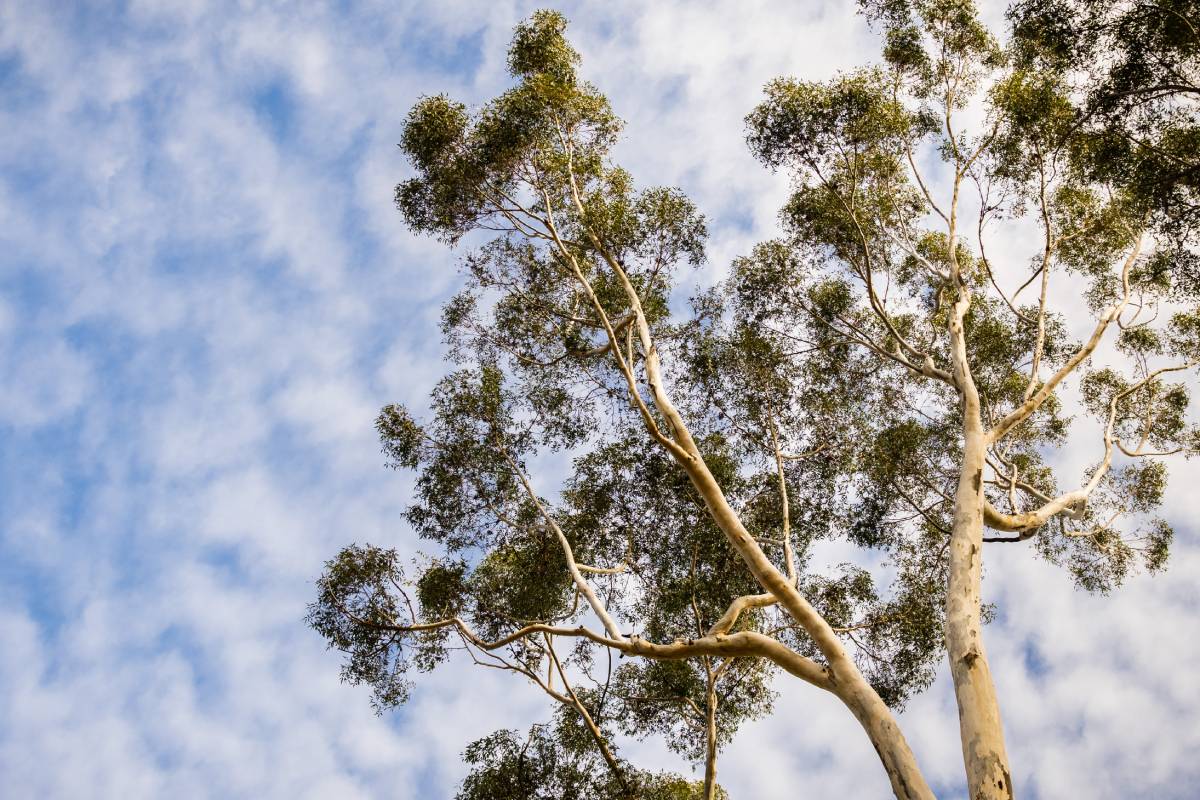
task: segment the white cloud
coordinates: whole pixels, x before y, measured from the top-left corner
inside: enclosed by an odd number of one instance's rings
[[[0,423],[20,428],[41,426],[54,421],[73,411],[83,402],[91,381],[90,364],[73,348],[60,338],[39,339],[26,346],[13,346],[0,352]]]

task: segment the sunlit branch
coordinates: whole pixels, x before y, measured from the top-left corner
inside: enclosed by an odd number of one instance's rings
[[[567,563],[568,569],[578,589],[582,594],[611,637],[617,640],[624,639],[618,627],[588,581],[583,576],[574,557],[573,550],[566,536],[533,489],[527,477],[513,458],[504,449],[504,455],[522,484],[528,496],[557,538]]]
[[[984,521],[987,526],[997,530],[1033,532],[1057,515],[1062,514],[1072,518],[1082,518],[1087,501],[1111,466],[1115,442],[1113,434],[1120,402],[1138,391],[1162,374],[1189,369],[1196,364],[1190,362],[1156,370],[1131,387],[1114,395],[1109,404],[1109,415],[1104,435],[1104,455],[1088,482],[1081,488],[1058,497],[1035,510],[1019,514],[1005,514],[997,510],[985,498]]]
[[[717,622],[712,625],[708,632],[710,636],[726,633],[733,628],[742,613],[749,609],[769,607],[777,602],[777,598],[772,594],[764,593],[753,595],[746,595],[736,598]]]
[[[1029,417],[1053,392],[1056,387],[1095,351],[1110,323],[1119,317],[1129,300],[1129,272],[1141,249],[1142,237],[1138,236],[1135,245],[1122,268],[1123,297],[1118,303],[1105,309],[1087,342],[1067,360],[1065,364],[1036,391],[992,428],[987,434],[988,443],[997,441],[1004,436],[1014,427]]]
[[[583,638],[626,654],[640,656],[656,660],[681,660],[700,656],[733,657],[764,657],[790,673],[819,688],[830,689],[827,668],[791,650],[778,641],[758,632],[744,631],[731,634],[717,634],[691,639],[678,640],[669,644],[655,643],[638,636],[612,638],[582,626],[572,627],[532,624],[492,641],[482,639],[458,616],[431,622],[400,625],[359,620],[362,624],[399,633],[408,633],[456,628],[475,646],[482,650],[491,651],[508,645],[534,634],[548,634],[559,637]]]

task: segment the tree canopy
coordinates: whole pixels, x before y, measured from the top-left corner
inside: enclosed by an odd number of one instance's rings
[[[1088,591],[1112,592],[1132,570],[1164,568],[1173,532],[1159,516],[1169,455],[1195,453],[1200,439],[1189,421],[1186,374],[1200,359],[1200,331],[1191,266],[1195,176],[1172,155],[1194,160],[1194,30],[1191,4],[1110,6],[1093,19],[1088,0],[1017,3],[1006,43],[984,28],[967,0],[883,1],[862,4],[882,40],[882,62],[823,82],[780,77],[745,119],[750,152],[793,182],[778,236],[734,261],[723,281],[681,302],[679,289],[705,257],[706,219],[678,188],[642,187],[609,156],[623,126],[598,88],[582,79],[562,14],[541,10],[516,28],[507,60],[513,87],[476,110],[438,94],[421,99],[407,116],[400,144],[414,170],[396,189],[395,200],[410,230],[472,247],[462,260],[465,288],[445,305],[441,323],[454,369],[436,385],[425,414],[391,404],[376,422],[389,464],[417,474],[408,522],[436,552],[419,556],[376,545],[349,545],[328,563],[308,620],[345,657],[343,678],[370,686],[381,711],[406,701],[413,672],[432,671],[454,656],[510,672],[555,700],[552,721],[525,731],[502,730],[469,746],[461,797],[718,798],[717,754],[745,722],[770,713],[775,692],[794,678],[838,697],[872,741],[897,797],[933,797],[894,716],[948,657],[959,704],[965,770],[972,797],[1012,797],[1013,788],[981,629],[990,612],[980,594],[984,546],[1027,546]],[[619,736],[652,736],[706,770],[704,783],[642,771],[619,757]],[[1094,419],[1094,460],[1082,476],[1053,469],[1077,415]],[[1037,231],[1039,244],[1026,263],[1000,263],[987,249],[999,230]],[[1085,23],[1120,45],[1101,67],[1073,38]],[[860,555],[831,569],[813,554],[821,542],[843,542]],[[1054,309],[1052,283],[1080,285],[1087,309]],[[1094,316],[1084,340],[1073,339],[1080,312]],[[968,131],[959,120],[982,107],[983,127]],[[1110,340],[1117,357],[1094,361]]]
[[[1103,3],[1092,0],[1023,0],[1011,8],[1016,59],[1026,69],[1059,74],[1077,99],[1072,147],[1075,165],[1091,180],[1118,186],[1149,213],[1160,245],[1160,267],[1174,270],[1177,288],[1193,297],[1200,291],[1200,266],[1195,249],[1200,213],[1200,6],[1193,0]]]

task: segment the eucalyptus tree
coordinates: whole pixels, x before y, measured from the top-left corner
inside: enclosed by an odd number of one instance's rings
[[[465,289],[444,307],[443,329],[456,369],[436,385],[426,416],[389,404],[376,421],[388,461],[417,475],[409,523],[439,551],[408,564],[392,549],[352,545],[327,564],[309,620],[345,657],[344,678],[372,685],[380,709],[405,701],[411,670],[434,670],[453,653],[519,677],[556,700],[556,721],[526,734],[503,730],[467,750],[474,769],[460,796],[717,797],[717,753],[745,721],[770,712],[773,687],[790,678],[834,695],[863,726],[898,798],[933,797],[894,714],[929,683],[944,651],[953,677],[970,796],[1012,797],[1013,787],[983,634],[982,561],[985,546],[1025,547],[1063,566],[1082,588],[1107,593],[1133,569],[1164,566],[1172,531],[1153,515],[1164,487],[1163,455],[1196,450],[1185,384],[1170,382],[1200,358],[1200,315],[1173,302],[1172,270],[1159,268],[1148,227],[1162,208],[1079,164],[1085,102],[1071,92],[1063,67],[1002,48],[962,0],[865,4],[884,41],[883,63],[820,83],[780,78],[747,118],[749,148],[770,168],[787,171],[795,190],[781,214],[782,235],[735,261],[724,283],[696,293],[686,314],[672,296],[704,256],[705,219],[678,189],[638,188],[608,156],[622,126],[602,94],[582,79],[560,14],[541,11],[517,28],[507,59],[515,86],[474,112],[442,95],[423,98],[408,115],[401,143],[415,174],[397,187],[396,201],[410,229],[456,244],[470,235]],[[706,768],[703,786],[639,771],[620,758],[616,736],[655,734]],[[1082,476],[1057,476],[1051,466],[1076,410],[1096,419],[1096,459]],[[1064,280],[1081,287],[1094,320],[1083,341],[1071,340],[1082,307],[1056,313],[1052,300]],[[1001,236],[1023,240],[1037,235],[1036,253],[1001,257],[987,246]],[[1091,364],[1108,338],[1120,348],[1110,367]],[[826,552],[856,552],[855,562],[826,567]]]

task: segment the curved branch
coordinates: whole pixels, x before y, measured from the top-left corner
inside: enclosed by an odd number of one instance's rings
[[[458,616],[430,622],[405,625],[377,623],[359,620],[363,624],[400,633],[407,633],[436,630],[454,627],[472,644],[481,650],[492,651],[534,634],[549,634],[554,636],[583,638],[626,654],[640,656],[656,660],[681,660],[700,656],[737,657],[763,657],[791,674],[819,688],[832,691],[833,686],[827,668],[787,647],[775,639],[758,632],[746,631],[730,634],[715,634],[693,639],[677,640],[669,644],[655,643],[637,636],[614,639],[582,626],[572,628],[538,623],[525,626],[492,642],[482,639]]]
[[[525,489],[527,494],[558,539],[567,563],[568,569],[577,588],[582,593],[610,636],[618,640],[624,639],[618,627],[590,584],[584,577],[574,557],[573,550],[566,536],[534,491],[526,476],[506,450],[501,449]]]
[[[768,607],[777,603],[777,598],[772,594],[765,593],[761,594],[740,596],[732,602],[725,613],[708,631],[709,636],[727,633],[737,621],[741,614],[748,609]]]
[[[580,700],[568,681],[566,674],[553,648],[551,634],[544,634],[548,655],[562,682],[572,705],[580,716],[601,752],[604,759],[623,787],[628,791],[629,785],[626,776],[599,727],[586,707]]]
[[[1143,238],[1140,234],[1133,249],[1123,265],[1122,274],[1124,293],[1121,301],[1105,310],[1088,340],[1062,367],[1020,405],[1007,415],[988,432],[987,439],[989,443],[997,441],[1036,411],[1060,383],[1094,352],[1112,321],[1118,318],[1128,303],[1130,294],[1128,283],[1129,271],[1140,252]]]
[[[1116,443],[1113,436],[1119,402],[1138,391],[1164,373],[1179,371],[1191,368],[1194,362],[1161,368],[1150,373],[1139,382],[1112,397],[1109,404],[1109,416],[1104,435],[1104,456],[1086,485],[1079,489],[1064,494],[1046,503],[1036,510],[1019,514],[1003,514],[984,498],[984,521],[987,526],[997,530],[1022,532],[1024,538],[1030,538],[1035,530],[1045,524],[1053,517],[1064,512],[1072,518],[1082,517],[1088,499],[1110,468]]]

